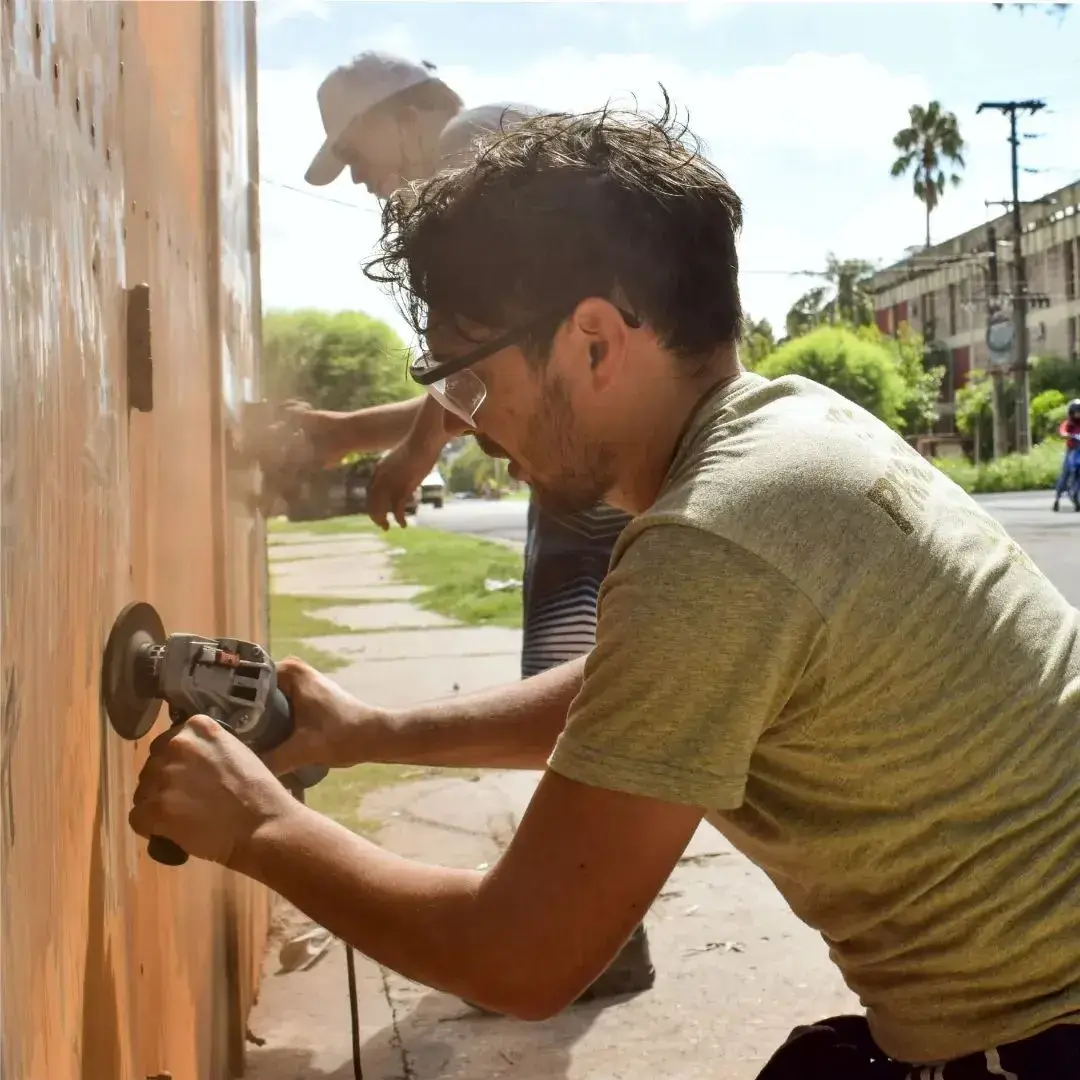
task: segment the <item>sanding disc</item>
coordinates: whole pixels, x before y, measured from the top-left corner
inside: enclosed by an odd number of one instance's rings
[[[146,735],[154,724],[160,704],[160,698],[143,696],[136,688],[135,661],[142,647],[165,644],[166,634],[160,617],[152,605],[136,602],[126,606],[114,622],[103,656],[101,679],[102,701],[114,730],[124,739],[137,740]]]

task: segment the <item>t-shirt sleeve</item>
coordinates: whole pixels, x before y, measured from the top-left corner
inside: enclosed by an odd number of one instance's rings
[[[586,663],[583,684],[548,764],[553,771],[581,783],[711,809],[734,809],[742,804],[753,752],[764,732],[782,715],[794,697],[805,710],[820,682],[826,625],[813,605],[793,582],[757,556],[735,544],[692,526],[663,523],[645,527],[623,550],[606,579],[600,595],[596,644]]]

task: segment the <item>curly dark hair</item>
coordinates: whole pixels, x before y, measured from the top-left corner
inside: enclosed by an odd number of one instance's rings
[[[638,110],[619,111],[606,108],[583,114],[547,113],[526,119],[484,141],[472,166],[447,171],[390,197],[383,210],[383,232],[377,254],[364,268],[369,279],[389,286],[412,330],[424,336],[432,312],[445,319],[465,319],[496,331],[527,323],[533,330],[525,348],[545,357],[556,329],[588,297],[614,298],[655,331],[665,347],[693,364],[737,339],[741,323],[736,236],[742,225],[742,203],[721,172],[703,156],[698,142],[679,119],[665,91],[663,112],[653,118]]]

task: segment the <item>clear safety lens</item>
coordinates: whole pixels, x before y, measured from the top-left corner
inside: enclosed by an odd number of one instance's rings
[[[480,378],[472,371],[464,370],[450,375],[427,386],[425,390],[445,408],[470,426],[474,425],[476,414],[486,397],[486,387]]]

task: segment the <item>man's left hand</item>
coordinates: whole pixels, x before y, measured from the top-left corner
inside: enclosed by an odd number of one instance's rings
[[[135,792],[129,823],[142,836],[160,835],[174,841],[190,855],[229,866],[262,826],[302,809],[255,754],[221,726],[206,716],[194,716],[184,724],[175,726],[155,739]]]

